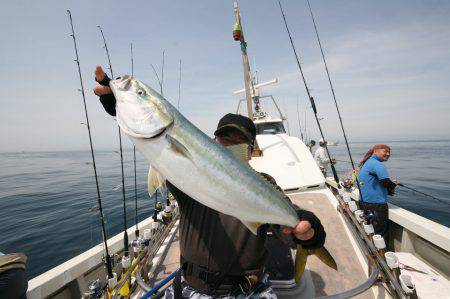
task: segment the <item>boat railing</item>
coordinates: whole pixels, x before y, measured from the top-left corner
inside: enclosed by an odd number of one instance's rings
[[[408,252],[419,257],[438,270],[447,277],[450,277],[450,244],[450,228],[395,205],[388,203],[389,209],[389,240],[387,240],[388,246],[392,250],[400,252]],[[332,178],[326,178],[326,183],[336,194],[338,191],[337,186]],[[359,199],[357,192],[351,192],[351,198],[357,202]]]
[[[258,96],[258,100],[265,99],[270,99],[274,105],[279,115],[279,118],[284,121],[288,119],[287,118],[280,108],[273,95],[264,95],[262,96]],[[268,115],[262,110],[261,109],[258,113],[255,109],[254,116],[255,120],[266,117]],[[238,105],[236,109],[236,114],[240,114],[241,104],[242,102],[246,102],[246,99],[241,99],[238,101]]]

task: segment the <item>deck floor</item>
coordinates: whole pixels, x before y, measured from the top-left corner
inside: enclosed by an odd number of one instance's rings
[[[338,266],[338,272],[324,265],[316,256],[309,256],[307,264],[309,268],[316,290],[316,296],[323,296],[335,294],[353,288],[362,283],[367,279],[362,267],[354,253],[355,251],[345,231],[344,226],[336,210],[324,194],[306,193],[289,196],[293,202],[304,209],[313,212],[321,221],[326,231],[327,235],[325,246],[334,257]],[[368,291],[354,298],[373,298],[372,292]]]
[[[336,211],[324,194],[305,193],[304,194],[290,195],[291,200],[302,208],[314,212],[319,218],[324,226],[327,233],[326,246],[337,262],[338,267],[338,271],[329,268],[314,256],[310,256],[307,263],[316,291],[316,296],[323,296],[335,294],[355,287],[366,280],[366,276],[354,253],[355,252],[346,233],[343,225]],[[179,238],[178,231],[172,244],[161,264],[156,270],[157,274],[152,283],[157,283],[169,275],[179,267]],[[374,298],[370,290],[354,298]]]

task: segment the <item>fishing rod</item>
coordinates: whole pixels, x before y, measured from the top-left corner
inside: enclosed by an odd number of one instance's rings
[[[308,138],[309,136],[307,130],[307,117],[308,105],[309,105],[308,103],[305,109],[304,118],[304,129],[305,135],[305,139],[309,144],[309,138]]]
[[[319,36],[318,31],[315,20],[309,0],[307,0],[307,5],[308,3],[309,10],[314,27],[317,40],[321,53],[323,60],[324,65],[328,79],[332,95],[335,105],[339,120],[342,133],[345,141],[346,147],[352,168],[355,173],[356,169],[354,162],[349,145],[345,129],[343,123],[339,107],[337,102],[335,93],[331,78],[327,64],[321,41]],[[360,199],[363,200],[363,198],[358,177],[355,177],[357,187],[359,192]]]
[[[163,90],[164,70],[165,54],[165,50],[163,50],[162,55],[161,77],[161,80],[153,64],[151,64],[151,66],[158,81],[158,83],[160,87],[160,93],[162,97],[163,95]],[[155,201],[154,210],[155,212],[159,209],[157,209],[158,199],[158,189],[156,189],[155,192]],[[180,62],[180,68],[181,66],[181,60]],[[156,215],[154,220],[156,221]],[[162,191],[161,194],[162,195],[163,195]],[[181,74],[181,69],[180,72]]]
[[[310,93],[309,89],[307,85],[305,77],[296,51],[292,38],[286,19],[280,0],[277,0],[279,5],[282,16],[286,29],[296,60],[306,91],[313,110],[316,121],[321,137],[324,141],[326,140],[321,126],[319,118],[317,114],[317,108],[314,100]],[[339,189],[341,188],[336,170],[333,163],[330,164],[333,174],[334,179]],[[329,160],[332,161],[332,159],[326,142],[324,142],[324,146]]]
[[[297,95],[297,115],[298,121],[299,131],[301,136],[301,140],[305,142],[304,137],[301,126],[301,123],[299,115],[299,98]]]
[[[137,173],[136,168],[137,170],[136,163],[136,149],[134,144],[133,147],[133,153],[134,173],[134,181],[135,201],[135,227],[136,225],[135,232],[135,238],[139,238],[138,217],[138,206],[137,185]],[[134,74],[134,64],[133,47],[133,43],[130,44],[131,70],[131,75],[133,78]]]
[[[120,126],[118,126],[119,143],[120,151],[121,172],[122,180],[122,184],[123,206],[123,210],[124,232],[124,256],[126,257],[130,256],[129,255],[128,236],[127,229],[126,206],[125,184],[124,179],[124,172],[123,155],[122,140],[122,136]],[[109,52],[104,34],[102,29],[101,26],[96,26],[99,28],[102,38],[109,66],[109,69],[111,74],[111,78],[114,78],[114,75],[111,63]]]
[[[83,100],[84,109],[86,121],[86,125],[88,132],[91,154],[93,168],[96,185],[99,213],[102,229],[102,236],[104,244],[105,252],[105,262],[107,270],[108,278],[111,279],[114,277],[112,270],[112,263],[108,248],[107,239],[104,216],[102,206],[102,202],[99,187],[98,178],[93,147],[90,125],[87,108],[84,87],[81,72],[80,64],[77,47],[76,39],[74,30],[72,18],[70,10],[66,10],[70,21],[71,29],[72,34],[70,35],[73,39],[74,46],[76,57],[75,61],[77,65],[79,77],[81,88],[81,92]]]
[[[181,58],[179,61],[179,74],[178,91],[178,95],[177,110],[181,109],[180,108],[180,104],[181,90]]]
[[[450,203],[447,202],[442,199],[438,198],[434,196],[420,191],[411,187],[405,185],[401,183],[398,183],[397,185],[415,192],[432,198],[440,202],[445,204],[450,205]]]
[[[160,93],[162,97],[163,95],[163,91],[164,69],[164,56],[165,51],[163,50],[161,73],[161,78],[160,78],[156,69],[152,63],[151,66],[156,77],[158,81],[158,83],[160,87]]]
[[[162,58],[161,75],[161,94],[163,97],[163,92],[164,76],[164,71],[165,55],[165,50],[163,50],[162,54]]]

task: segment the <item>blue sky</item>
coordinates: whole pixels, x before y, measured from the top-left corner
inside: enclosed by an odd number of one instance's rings
[[[135,49],[135,77],[157,88],[157,84],[150,65],[160,66],[162,49],[166,52],[164,95],[174,103],[178,96],[178,62],[182,59],[181,112],[208,134],[212,133],[218,120],[224,113],[234,111],[238,98],[232,92],[244,86],[239,46],[231,37],[234,21],[231,1],[3,1],[0,13],[0,83],[0,105],[0,151],[23,151],[88,149],[86,128],[80,124],[84,118],[72,43],[66,9],[71,9],[74,20],[95,149],[117,149],[117,128],[112,118],[106,115],[91,90],[93,83],[92,70],[96,64],[107,64],[97,24],[102,26],[111,52],[113,68],[116,75],[130,73],[129,46],[132,41]],[[315,0],[311,1],[346,128],[351,141],[370,140],[449,139],[450,133],[450,1],[329,1]],[[251,61],[256,63],[260,81],[278,78],[280,83],[264,90],[277,97],[290,118],[291,133],[298,135],[296,100],[300,99],[302,124],[307,101],[276,1],[240,0],[240,8]],[[342,140],[330,92],[305,1],[285,1],[283,5],[308,82],[316,101],[326,136],[332,140]],[[307,111],[307,126],[312,136],[318,136],[311,111]]]

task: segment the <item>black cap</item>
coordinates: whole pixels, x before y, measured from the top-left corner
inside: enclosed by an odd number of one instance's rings
[[[250,143],[253,143],[256,136],[256,128],[253,122],[250,118],[240,115],[236,114],[228,113],[220,119],[216,130],[214,133],[215,136],[221,136],[232,130],[237,131],[243,134]]]

